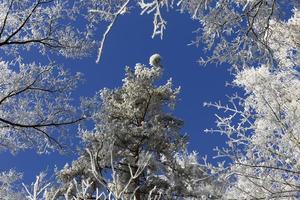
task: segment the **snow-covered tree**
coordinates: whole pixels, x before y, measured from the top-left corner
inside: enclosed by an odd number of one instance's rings
[[[36,60],[34,62],[26,64],[23,60],[27,60],[26,55],[31,54],[32,50],[38,50],[43,55],[54,52],[67,57],[77,58],[87,55],[92,44],[90,38],[86,37],[86,31],[74,27],[76,23],[72,21],[79,13],[75,2],[55,0],[2,0],[0,6],[0,84],[0,151],[9,151],[13,153],[29,148],[37,150],[38,153],[48,152],[49,149],[57,149],[64,150],[66,140],[60,140],[66,135],[65,132],[68,125],[76,123],[82,119],[71,104],[71,93],[81,78],[80,73],[72,76],[67,71],[52,62],[44,65],[39,64],[39,56],[35,56]],[[21,178],[20,174],[12,170],[1,172],[0,179],[0,199],[8,200],[21,199],[26,199],[23,193],[17,192],[16,184],[16,180]]]
[[[70,105],[71,100],[70,93],[75,87],[81,75],[70,76],[68,72],[55,64],[51,63],[44,65],[39,64],[40,61],[38,55],[33,63],[25,63],[26,58],[24,57],[27,53],[31,53],[30,49],[38,49],[42,55],[49,54],[55,52],[66,57],[78,58],[87,55],[93,42],[88,36],[85,26],[79,28],[74,20],[80,17],[80,8],[79,1],[41,0],[5,0],[0,2],[0,50],[1,54],[0,63],[0,68],[1,72],[0,79],[0,149],[15,152],[19,150],[34,147],[40,152],[44,152],[50,147],[62,147],[58,140],[59,137],[63,136],[63,126],[77,122],[82,118],[75,113],[75,108]]]
[[[0,61],[0,68],[1,73],[0,80],[0,136],[1,140],[0,145],[0,150],[8,150],[15,153],[19,150],[29,148],[35,148],[41,153],[52,147],[62,147],[58,141],[63,135],[64,126],[77,122],[82,118],[76,114],[76,109],[70,104],[71,100],[70,93],[76,86],[77,82],[82,78],[80,74],[72,76],[60,67],[54,64],[44,66],[34,63],[26,64],[15,62],[10,62]]]
[[[250,66],[259,63],[269,63],[274,65],[274,49],[271,48],[274,43],[274,36],[277,37],[278,33],[276,27],[282,25],[283,20],[289,19],[293,9],[299,9],[299,1],[295,0],[216,0],[181,0],[180,3],[182,12],[188,11],[193,18],[202,24],[198,31],[199,35],[194,42],[196,44],[202,43],[206,44],[206,50],[210,50],[204,59],[201,63],[213,62],[220,63],[227,62],[239,68],[244,67],[244,65]],[[277,40],[276,42],[279,46],[283,45],[287,45],[285,41]]]
[[[220,179],[229,184],[223,197],[226,199],[299,199],[300,189],[299,178],[300,180],[300,145],[300,128],[299,123],[300,117],[299,113],[300,105],[299,98],[300,94],[299,63],[299,11],[295,9],[293,17],[285,23],[280,24],[271,27],[272,30],[276,31],[271,38],[274,43],[270,46],[274,51],[274,58],[279,64],[275,67],[272,65],[261,65],[257,67],[249,67],[237,72],[233,84],[238,87],[242,88],[245,92],[244,96],[234,96],[230,98],[231,105],[211,104],[207,104],[223,110],[229,115],[217,115],[217,130],[207,130],[210,132],[219,132],[228,136],[227,148],[221,149],[217,149],[218,156],[228,158],[230,162],[224,165],[217,167],[210,166],[212,171],[220,174]],[[285,40],[285,45],[280,44]]]
[[[5,171],[0,173],[0,199],[3,200],[19,200],[23,198],[24,196],[24,194],[20,188],[17,188],[13,185],[17,182],[22,178],[22,174],[17,172],[14,170],[8,170],[10,171]]]
[[[89,11],[89,17],[92,24],[105,20],[109,22],[106,30],[103,35],[100,45],[98,55],[97,62],[99,62],[103,49],[104,43],[112,27],[120,16],[130,12],[130,9],[136,8],[140,9],[141,14],[153,14],[153,30],[152,37],[159,36],[162,38],[167,25],[167,20],[163,15],[163,11],[172,9],[178,10],[182,13],[190,13],[191,19],[199,22],[199,27],[195,32],[198,34],[192,44],[200,45],[204,44],[207,53],[204,57],[200,59],[200,63],[204,64],[209,62],[222,63],[226,62],[239,68],[245,65],[250,65],[259,63],[273,63],[276,52],[274,50],[274,38],[279,46],[287,46],[287,42],[281,39],[279,29],[284,30],[284,20],[289,19],[293,9],[299,9],[300,5],[299,0],[151,0],[147,1],[143,0],[120,0],[108,1],[88,0],[85,5]],[[297,30],[297,22],[290,22],[289,29]]]
[[[196,154],[187,154],[186,149],[187,141],[186,136],[179,134],[183,122],[166,111],[167,107],[174,108],[179,88],[173,90],[171,78],[165,85],[156,86],[155,82],[162,76],[162,69],[159,55],[155,54],[149,61],[153,65],[150,69],[141,64],[136,64],[135,69],[126,68],[126,76],[123,80],[122,88],[115,89],[102,89],[93,100],[89,100],[85,105],[102,104],[92,115],[95,126],[94,131],[81,130],[80,134],[86,147],[78,159],[57,174],[62,184],[59,194],[64,195],[66,199],[71,198],[79,199],[84,198],[96,198],[105,195],[112,199],[198,199],[209,197],[213,189],[212,180],[198,163]]]
[[[16,152],[21,149],[36,147],[40,153],[51,147],[62,146],[57,139],[61,135],[60,128],[76,122],[82,118],[75,115],[75,110],[70,104],[70,93],[81,76],[70,77],[63,69],[52,64],[43,66],[35,63],[25,64],[19,59],[8,61],[4,60],[34,46],[44,55],[47,49],[56,50],[63,56],[76,58],[86,55],[92,45],[90,41],[99,22],[105,21],[107,25],[101,40],[97,59],[98,63],[108,35],[119,16],[128,13],[133,6],[139,7],[142,14],[153,14],[153,36],[163,36],[166,25],[162,10],[177,7],[182,12],[189,12],[192,19],[201,22],[194,44],[205,43],[208,54],[200,63],[214,62],[219,63],[227,62],[231,64],[235,76],[234,85],[245,90],[246,94],[229,98],[232,105],[208,104],[231,114],[217,116],[217,130],[208,130],[213,132],[217,131],[228,136],[228,149],[217,149],[218,156],[226,156],[229,163],[214,166],[207,164],[211,171],[211,175],[197,162],[196,155],[186,153],[187,139],[179,133],[183,123],[166,111],[168,106],[173,109],[179,89],[173,89],[171,80],[164,85],[156,86],[155,81],[163,74],[158,53],[150,58],[151,69],[137,63],[134,71],[126,67],[126,77],[121,88],[112,90],[103,88],[94,99],[83,102],[84,112],[91,114],[96,127],[91,131],[80,129],[80,136],[85,146],[78,159],[58,173],[61,184],[48,190],[51,185],[40,186],[40,175],[31,190],[25,187],[29,199],[33,199],[39,195],[45,199],[172,199],[195,199],[215,198],[232,199],[299,199],[299,154],[299,81],[300,17],[298,0],[122,0],[50,1],[38,0],[8,0],[0,2],[0,50],[6,54],[0,61],[1,74],[0,79],[0,149]],[[16,172],[10,172],[7,180],[4,175],[0,182],[3,186],[0,195],[13,195],[12,185]],[[86,27],[73,28],[77,24],[73,20],[82,14],[90,21]],[[214,181],[215,175],[219,175],[219,182]]]

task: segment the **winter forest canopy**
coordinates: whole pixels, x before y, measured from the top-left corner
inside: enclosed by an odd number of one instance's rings
[[[224,199],[300,199],[300,73],[300,0],[76,0],[72,1],[56,0],[0,0],[0,9],[0,199],[6,200],[93,200]],[[54,164],[28,178],[20,165],[33,154],[40,156],[31,167],[38,166],[47,159]],[[178,109],[202,110],[196,115],[184,120]],[[196,62],[198,67],[179,83],[175,79],[188,73],[189,66]],[[187,108],[183,107],[191,99],[197,100],[198,107]],[[186,129],[187,124],[202,124],[202,130]],[[203,79],[204,85],[188,84],[193,78]],[[213,89],[213,82],[225,84],[227,89]],[[14,157],[19,158],[25,156],[21,162],[8,164]],[[189,96],[181,96],[184,91],[190,91]],[[143,50],[134,49],[139,42]],[[103,88],[96,84],[103,80]],[[193,60],[181,62],[186,57]],[[106,76],[107,70],[111,70],[110,76]]]

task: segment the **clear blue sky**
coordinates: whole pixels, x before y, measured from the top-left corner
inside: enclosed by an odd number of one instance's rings
[[[163,41],[158,38],[152,39],[152,16],[141,16],[134,12],[129,15],[119,18],[107,40],[101,62],[96,65],[96,51],[90,57],[78,60],[74,60],[61,58],[56,58],[57,63],[62,63],[65,67],[73,72],[79,71],[83,73],[85,78],[85,83],[80,85],[74,94],[75,101],[79,102],[80,96],[91,97],[98,91],[104,87],[113,88],[121,86],[121,81],[124,76],[124,67],[127,65],[133,67],[135,63],[139,63],[148,64],[148,58],[154,53],[159,53],[163,58],[163,62],[165,72],[162,80],[166,80],[172,77],[175,86],[181,86],[182,91],[174,114],[186,122],[182,133],[187,133],[190,137],[190,144],[189,149],[198,151],[201,156],[205,155],[212,156],[213,154],[212,148],[218,145],[224,145],[224,137],[217,135],[210,135],[203,133],[203,129],[213,127],[215,119],[214,114],[215,110],[211,108],[203,108],[203,102],[208,101],[226,101],[225,95],[234,92],[231,88],[225,87],[225,83],[231,79],[227,66],[220,66],[210,65],[205,67],[201,66],[196,62],[203,53],[201,47],[190,46],[186,45],[196,36],[191,32],[198,27],[198,22],[190,20],[189,16],[170,11],[164,14],[168,22]],[[38,155],[33,151],[20,152],[15,157],[9,153],[0,153],[0,171],[6,170],[12,168],[24,172],[24,182],[28,183],[34,180],[36,175],[41,171],[47,169],[51,175],[55,164],[59,169],[76,157],[73,155],[62,156],[56,153],[48,155]],[[34,58],[38,55],[29,52],[28,55],[29,60]],[[76,126],[70,133],[73,138],[76,134]],[[101,33],[97,36],[101,39]]]

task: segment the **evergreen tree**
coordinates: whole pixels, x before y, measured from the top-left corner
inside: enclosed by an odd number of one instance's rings
[[[156,86],[155,82],[161,77],[163,69],[160,64],[160,56],[156,54],[150,58],[151,69],[141,64],[136,64],[134,72],[126,66],[126,77],[121,88],[111,90],[106,88],[100,91],[101,106],[92,116],[95,126],[94,131],[81,131],[81,136],[86,146],[86,150],[81,155],[79,159],[73,162],[71,167],[67,166],[59,173],[59,178],[65,183],[61,190],[65,197],[88,198],[100,193],[110,195],[115,199],[176,199],[193,197],[208,194],[207,190],[209,180],[198,163],[195,153],[189,155],[186,151],[187,139],[180,132],[183,122],[166,111],[167,107],[174,109],[177,94],[179,93],[179,88],[173,89],[171,79],[164,85]],[[99,98],[97,97],[85,105],[100,104]],[[199,184],[199,179],[207,181],[204,185]],[[78,185],[85,186],[83,190],[78,190]]]

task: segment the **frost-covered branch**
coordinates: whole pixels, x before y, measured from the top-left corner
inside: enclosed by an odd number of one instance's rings
[[[41,173],[36,177],[36,181],[30,186],[32,187],[32,191],[30,191],[31,189],[28,188],[24,183],[22,184],[27,194],[26,199],[31,200],[40,200],[44,198],[47,191],[47,187],[48,189],[50,185],[50,183],[45,183],[43,182],[46,175],[45,173]]]
[[[87,55],[92,45],[92,41],[85,39],[85,31],[78,31],[73,27],[69,25],[62,25],[63,20],[73,21],[72,20],[76,14],[78,17],[78,12],[72,3],[63,1],[43,0],[38,0],[34,1],[28,0],[17,1],[13,0],[7,0],[0,3],[0,9],[3,11],[0,15],[0,49],[5,50],[5,53],[17,53],[18,49],[28,49],[33,46],[39,47],[41,53],[45,54],[47,48],[67,57],[79,57]]]
[[[149,3],[145,3],[145,1],[144,0],[140,0],[142,1],[138,2],[139,5],[142,10],[141,13],[142,16],[144,13],[151,14],[153,11],[154,15],[153,24],[153,30],[152,37],[153,39],[156,35],[160,35],[161,39],[163,38],[164,31],[166,28],[166,23],[167,23],[163,18],[161,14],[161,10],[160,9],[165,6],[166,7],[168,8],[171,3],[172,6],[173,2],[170,3],[169,1],[170,0],[155,0]]]
[[[110,23],[107,27],[104,33],[103,32],[102,40],[100,42],[100,46],[98,50],[98,54],[97,56],[96,63],[99,63],[101,58],[104,46],[105,41],[108,35],[116,21],[119,16],[125,14],[125,13],[127,9],[128,3],[129,5],[130,0],[126,0],[122,6],[121,6],[119,10],[114,13],[110,14],[112,17],[112,19]],[[98,10],[92,10],[89,12],[93,12],[95,13],[99,12],[100,13],[104,11]]]
[[[267,66],[262,66],[256,69],[252,68],[244,69],[236,75],[234,82],[237,86],[242,87],[246,93],[244,97],[238,97],[234,107],[224,106],[220,104],[209,104],[230,114],[217,115],[217,130],[209,130],[209,132],[220,132],[228,137],[227,148],[217,149],[217,157],[225,157],[231,161],[227,165],[221,164],[218,167],[210,166],[213,171],[219,174],[220,179],[229,184],[224,198],[237,199],[242,198],[246,199],[251,198],[269,198],[292,199],[296,198],[300,190],[299,179],[300,166],[298,158],[300,154],[299,111],[299,73],[297,70],[288,68],[280,68],[276,70],[272,70]]]
[[[25,64],[21,61],[15,62],[7,62],[1,61],[0,68],[2,73],[0,79],[0,137],[1,139],[0,146],[2,150],[8,150],[15,152],[22,149],[31,148],[35,148],[40,152],[47,151],[48,148],[58,147],[62,148],[61,143],[55,138],[58,130],[63,137],[64,127],[79,122],[83,117],[78,116],[74,107],[70,105],[70,93],[81,79],[81,75],[77,74],[73,76],[68,75],[68,72],[54,64],[50,64],[46,66],[39,65],[34,63],[29,64]]]

